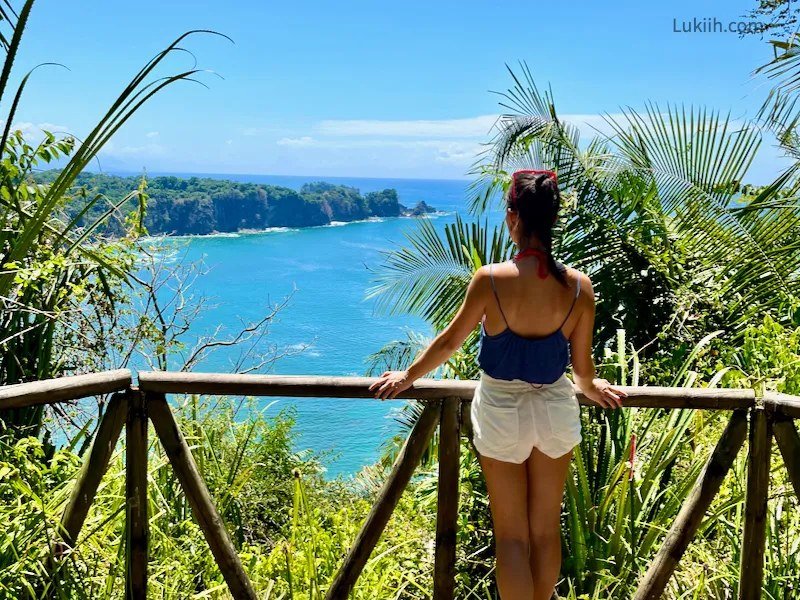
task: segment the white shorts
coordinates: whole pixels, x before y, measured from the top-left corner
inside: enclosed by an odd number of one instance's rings
[[[535,387],[521,380],[497,380],[482,372],[471,407],[474,444],[480,455],[502,461],[520,464],[528,459],[534,447],[553,459],[563,456],[581,442],[580,407],[571,381],[564,375],[554,383]]]

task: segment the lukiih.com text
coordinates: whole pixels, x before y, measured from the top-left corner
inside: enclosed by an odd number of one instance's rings
[[[694,18],[688,21],[673,18],[673,32],[678,33],[733,33],[741,35],[764,32],[767,28],[765,23],[750,21],[721,21],[716,18],[710,17],[704,18]]]

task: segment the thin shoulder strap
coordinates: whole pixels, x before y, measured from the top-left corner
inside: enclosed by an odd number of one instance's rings
[[[577,286],[576,293],[569,311],[567,315],[561,325],[559,329],[562,329],[571,315],[572,313],[580,293],[580,288],[581,280],[579,275],[577,281]]]
[[[492,266],[490,263],[489,268],[489,274],[494,295],[497,302],[498,308],[507,328],[510,328],[507,320],[502,309],[496,287],[492,272]]]

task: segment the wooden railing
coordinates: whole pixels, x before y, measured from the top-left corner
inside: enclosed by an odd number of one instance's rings
[[[147,484],[148,426],[151,421],[234,599],[253,600],[257,597],[166,399],[167,393],[188,394],[342,398],[373,398],[368,389],[374,378],[235,375],[192,373],[141,372],[138,388],[127,369],[0,387],[0,410],[69,401],[102,394],[112,394],[62,517],[63,540],[57,555],[75,543],[124,426],[126,431],[127,540],[126,599],[139,600],[147,597],[148,518]],[[740,600],[761,598],[772,436],[776,439],[795,492],[800,496],[800,438],[792,420],[800,417],[800,397],[769,393],[758,399],[752,390],[639,387],[627,387],[626,406],[671,409],[708,409],[732,411],[729,422],[638,588],[634,600],[659,599],[740,450],[749,431],[748,474],[738,596]],[[423,400],[425,409],[404,444],[370,512],[326,594],[326,600],[345,600],[358,578],[436,430],[440,426],[438,495],[433,600],[450,600],[454,597],[460,444],[461,434],[471,437],[468,404],[473,397],[476,381],[421,380],[399,397]],[[582,404],[590,403],[575,389]]]

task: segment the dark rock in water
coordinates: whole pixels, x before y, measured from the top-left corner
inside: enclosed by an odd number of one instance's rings
[[[410,210],[405,207],[401,205],[402,211],[403,216],[413,216],[411,217],[423,216],[427,214],[436,212],[436,209],[430,206],[424,201],[420,201],[414,208]]]

